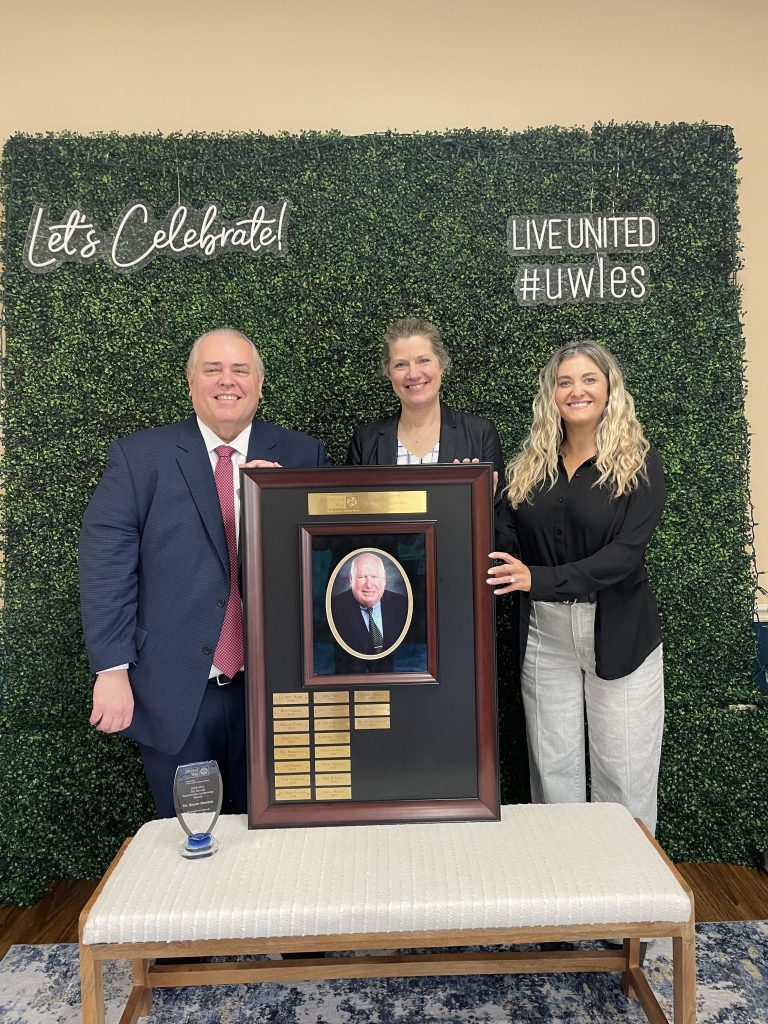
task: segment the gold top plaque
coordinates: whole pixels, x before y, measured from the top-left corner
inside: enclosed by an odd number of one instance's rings
[[[308,493],[308,515],[397,514],[401,513],[416,514],[427,512],[427,491],[370,491],[334,493]]]
[[[314,704],[336,704],[349,703],[349,691],[322,691],[313,694]]]
[[[273,705],[308,704],[308,693],[304,692],[289,692],[287,693],[274,693],[272,697]]]
[[[326,718],[346,718],[350,715],[348,705],[319,705],[315,707],[314,712],[315,719]]]
[[[356,690],[354,693],[354,701],[357,703],[367,703],[390,702],[390,690]]]

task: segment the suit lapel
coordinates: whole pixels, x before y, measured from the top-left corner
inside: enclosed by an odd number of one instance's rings
[[[439,454],[438,458],[440,463],[452,463],[456,455],[456,432],[455,418],[452,410],[441,403],[441,422],[439,442]]]
[[[386,421],[383,426],[378,436],[377,443],[375,465],[389,465],[396,464],[397,460],[397,432],[399,421],[399,413]]]
[[[247,460],[261,459],[280,462],[280,448],[278,438],[278,433],[271,425],[260,419],[254,419],[252,424],[248,447]]]
[[[181,471],[186,481],[192,498],[213,546],[219,557],[227,577],[229,576],[229,562],[220,504],[209,457],[194,415],[180,424],[180,436],[177,446],[176,458]]]

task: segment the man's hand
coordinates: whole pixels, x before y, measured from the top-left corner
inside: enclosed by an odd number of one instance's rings
[[[134,700],[127,669],[115,669],[99,673],[96,678],[93,691],[93,709],[88,722],[98,730],[107,733],[112,733],[124,730],[131,724],[134,707]]]
[[[249,462],[244,462],[240,468],[246,469],[249,468],[283,468],[279,462],[274,462],[260,459],[256,459]]]

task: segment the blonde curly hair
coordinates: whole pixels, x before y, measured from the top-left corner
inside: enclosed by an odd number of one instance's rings
[[[555,400],[558,372],[562,361],[581,354],[593,361],[608,380],[608,401],[596,433],[597,465],[599,476],[596,486],[609,484],[615,498],[636,488],[640,479],[647,480],[646,459],[650,447],[636,414],[633,398],[625,389],[621,369],[615,357],[598,342],[587,339],[560,347],[539,373],[539,390],[533,402],[533,423],[519,453],[507,466],[505,496],[514,509],[524,501],[530,502],[533,489],[547,479],[553,488],[558,474],[558,457],[565,434]]]

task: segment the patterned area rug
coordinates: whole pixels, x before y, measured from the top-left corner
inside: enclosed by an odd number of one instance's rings
[[[586,974],[582,975],[516,975],[444,978],[370,979],[159,990],[155,992],[152,1011],[145,1024],[406,1024],[615,1024],[641,1024],[647,1020],[637,1002],[628,1002],[621,993],[618,974]],[[697,927],[697,964],[698,1024],[768,1024],[768,921],[704,924]],[[5,1024],[80,1024],[77,945],[71,944],[13,946],[0,965],[0,1023]],[[646,965],[650,983],[671,1020],[671,940],[660,940],[650,945]],[[126,963],[106,964],[107,1024],[117,1024],[130,987],[130,972]]]

